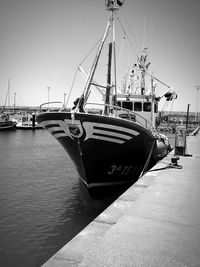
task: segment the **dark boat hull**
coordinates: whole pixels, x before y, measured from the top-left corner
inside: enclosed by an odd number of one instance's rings
[[[11,130],[15,129],[17,123],[12,121],[8,121],[4,122],[1,122],[0,125],[0,130]]]
[[[43,127],[41,126],[30,126],[32,125],[27,126],[19,125],[21,126],[16,125],[16,129],[21,130],[36,130],[43,129]]]
[[[129,183],[134,183],[145,169],[146,171],[150,165],[152,152],[153,154],[156,149],[156,141],[154,136],[147,130],[136,123],[118,118],[86,113],[76,113],[72,115],[70,112],[50,112],[48,113],[42,113],[37,116],[37,121],[53,135],[62,145],[72,159],[80,177],[84,183],[89,188]],[[154,160],[156,159],[154,154]]]

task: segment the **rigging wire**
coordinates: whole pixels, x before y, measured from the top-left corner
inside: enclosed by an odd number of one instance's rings
[[[169,103],[169,102],[165,100],[165,102],[162,108],[162,112],[164,112],[166,109]]]
[[[152,169],[147,172],[150,172],[162,170],[165,170],[171,168],[178,169],[182,169],[183,167],[184,166],[180,165],[173,163],[160,161],[162,162],[167,165],[164,167],[159,168],[155,169]]]
[[[81,71],[79,70],[79,66],[81,66],[90,55],[96,47],[100,42],[100,41],[102,37],[102,35],[92,48],[87,55],[86,55],[78,66],[75,73],[72,84],[70,90],[66,103],[66,107],[67,106],[71,95],[71,93],[73,89],[74,85],[77,75],[78,71]]]
[[[116,17],[122,29],[122,32],[123,30],[125,36],[129,42],[131,47],[133,50],[139,62],[140,62],[140,59],[135,48],[132,43],[125,30],[118,16],[115,11],[115,13]],[[100,42],[102,39],[103,34],[92,48],[89,52],[83,59],[79,65],[80,66],[82,65],[91,54]],[[66,106],[68,103],[69,99],[71,95],[72,90],[74,85],[78,70],[79,70],[79,67],[77,67],[75,75],[73,80],[72,85],[70,89],[70,92],[67,99]],[[128,24],[126,20],[127,26]],[[102,0],[103,3],[104,0]],[[124,17],[125,19],[125,16]],[[109,35],[109,32],[108,33]],[[136,42],[137,44],[137,41]]]
[[[119,26],[120,25],[125,36],[129,42],[131,47],[133,50],[136,56],[140,63],[140,59],[135,48],[127,34],[120,20],[118,15],[116,14],[117,21],[119,22]]]
[[[174,102],[174,98],[172,101],[170,113],[171,115],[172,111]]]
[[[84,62],[90,55],[96,47],[100,42],[102,38],[103,35],[102,35],[92,48],[85,57],[84,57],[82,61],[79,65],[80,67]]]
[[[122,12],[121,12],[124,19],[127,25],[127,29],[128,28],[130,33],[131,33],[133,34],[131,34],[133,38],[135,43],[137,46],[138,48],[139,46],[139,44],[137,43],[139,43],[137,39],[134,35],[132,32],[132,30],[130,30],[134,27],[130,27],[129,22],[128,24],[127,16],[124,15],[123,10],[122,8]],[[135,49],[134,49],[135,51],[137,50]],[[137,56],[137,53],[136,54]]]
[[[72,85],[70,89],[70,92],[67,99],[66,105],[67,107],[71,94],[76,78],[78,71],[80,71],[79,67],[83,64],[83,63],[89,56],[91,54],[98,44],[99,44],[100,47],[101,43],[101,40],[103,36],[104,35],[102,35],[92,48],[89,52],[84,58],[80,64],[78,66],[76,70],[76,72],[73,80]],[[107,36],[104,38],[106,39],[109,34],[109,32],[108,30]]]
[[[123,31],[125,36],[129,42],[136,56],[139,63],[142,64],[140,57],[137,52],[136,49],[132,43],[125,30],[120,20],[118,15],[116,13],[116,17]],[[171,87],[157,78],[153,76],[154,80],[155,79],[162,84],[167,87],[169,88]],[[129,29],[130,29],[129,23],[128,22],[126,18],[126,15],[125,17],[122,11],[122,14],[124,18]],[[134,39],[136,44],[138,45],[137,39],[133,36]],[[152,76],[152,74],[149,74],[146,70],[146,73],[147,75]],[[143,50],[144,48],[144,35],[143,37]],[[145,32],[145,29],[144,30]]]
[[[77,67],[74,77],[70,90],[66,103],[66,107],[67,107],[71,94],[73,88],[76,78],[78,71],[79,70],[78,67]]]
[[[161,112],[162,114],[166,111],[169,104],[169,101],[165,100],[165,102],[162,108]],[[174,97],[172,100],[171,107],[169,113],[169,115],[171,115],[174,103],[174,99],[175,101]]]

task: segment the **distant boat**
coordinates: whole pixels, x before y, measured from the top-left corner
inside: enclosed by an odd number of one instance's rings
[[[35,114],[31,114],[33,115],[26,113],[28,114],[21,115],[21,116],[16,125],[16,129],[27,130],[32,130],[43,129],[43,127],[36,122],[35,119]]]
[[[116,72],[116,64],[114,24],[114,19],[117,11],[123,3],[123,0],[106,1],[106,2],[106,7],[110,14],[108,23],[91,68],[91,70],[88,74],[79,67],[85,77],[87,78],[82,95],[74,102],[74,106],[71,110],[61,109],[58,112],[52,111],[41,112],[37,117],[37,121],[57,139],[67,152],[71,158],[75,166],[82,181],[90,191],[97,188],[133,183],[148,170],[158,161],[168,154],[171,148],[168,139],[164,135],[160,135],[156,130],[156,118],[158,118],[158,103],[159,99],[155,97],[155,89],[153,85],[153,75],[151,78],[152,85],[150,94],[145,95],[145,77],[148,67],[146,49],[136,63],[127,72],[123,80],[122,93],[117,93]],[[94,79],[94,75],[96,71],[103,47],[110,34],[113,39],[109,41],[108,48],[107,81],[106,85],[97,83]],[[96,89],[103,95],[104,103],[88,103],[91,92]],[[137,78],[136,71],[140,77],[140,84],[136,94],[131,86]],[[41,105],[41,110],[44,110],[43,105]],[[112,73],[114,77],[112,80]]]
[[[10,80],[8,80],[8,87],[6,96],[5,103],[1,111],[0,116],[0,130],[11,130],[15,129],[17,122],[11,119],[10,118],[10,114],[7,112],[5,110],[7,99],[8,97],[9,99],[10,89]]]
[[[169,132],[173,132],[173,128],[168,126],[158,126],[157,129],[159,131]]]
[[[5,113],[1,113],[3,114],[0,114],[0,130],[11,130],[15,129],[17,122],[10,119],[10,118],[9,114]]]

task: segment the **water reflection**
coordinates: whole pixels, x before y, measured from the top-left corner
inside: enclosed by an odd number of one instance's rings
[[[58,143],[45,131],[40,130],[36,131],[27,131],[15,130],[17,131],[0,133],[0,175],[1,173],[0,186],[0,265],[6,267],[28,266],[31,267],[39,266],[68,242],[110,204],[114,201],[120,192],[114,192],[98,196],[98,198],[92,198],[88,193],[84,185],[80,182],[76,171],[66,153]]]
[[[77,173],[65,151],[47,132],[42,130],[34,131],[27,131],[18,130],[11,132],[0,132],[0,223],[0,266],[9,267],[31,267],[40,266],[50,257],[68,242],[119,196],[126,188],[121,187],[116,190],[110,190],[104,191],[91,197],[83,184],[79,180]]]
[[[63,204],[63,213],[59,212],[59,216],[58,220],[55,224],[54,228],[50,234],[48,234],[48,238],[44,247],[48,246],[48,256],[43,249],[39,258],[40,262],[42,262],[51,256],[68,242],[76,235],[93,220],[105,209],[125,190],[125,188],[116,190],[106,194],[99,195],[95,198],[90,195],[88,191],[79,179],[79,182],[73,186],[72,190],[73,192],[70,203],[66,200]]]

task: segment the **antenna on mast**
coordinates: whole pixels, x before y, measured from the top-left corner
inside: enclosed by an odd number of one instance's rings
[[[119,6],[120,8],[123,4],[125,0],[105,0],[106,9],[109,11],[119,10]]]
[[[144,14],[144,23],[143,36],[143,45],[142,43],[143,47],[143,49],[144,51],[146,47],[145,46],[145,39],[146,35],[145,37],[146,33],[146,18]]]

